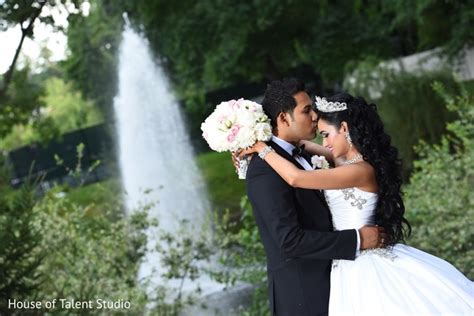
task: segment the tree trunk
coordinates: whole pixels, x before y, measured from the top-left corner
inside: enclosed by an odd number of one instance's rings
[[[4,75],[3,82],[3,87],[0,88],[0,100],[4,98],[8,89],[9,85],[10,85],[14,70],[25,38],[30,31],[33,27],[35,20],[37,19],[47,1],[42,1],[39,7],[32,16],[30,21],[27,27],[24,29],[22,25],[24,21],[20,22],[22,34],[21,39],[17,48],[12,62],[7,71]]]

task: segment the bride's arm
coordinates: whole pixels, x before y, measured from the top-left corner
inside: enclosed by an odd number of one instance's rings
[[[341,158],[335,159],[331,151],[323,146],[314,142],[306,140],[301,140],[298,145],[305,145],[305,149],[309,154],[314,155],[324,156],[328,162],[332,165],[339,166],[343,164],[344,160],[340,159]]]
[[[328,162],[332,162],[334,159],[332,152],[328,149],[321,145],[307,140],[301,140],[298,145],[305,145],[305,149],[309,154],[314,155],[324,156]]]
[[[292,163],[279,155],[274,150],[265,155],[264,160],[290,185],[297,188],[314,189],[338,189],[363,186],[367,183],[368,177],[368,173],[365,167],[358,165],[346,165],[332,169],[316,170],[302,170],[298,168]],[[251,148],[255,151],[260,152],[268,145],[260,142]]]

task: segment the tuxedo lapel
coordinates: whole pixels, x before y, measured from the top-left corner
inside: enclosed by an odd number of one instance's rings
[[[313,166],[313,164],[312,164],[310,155],[305,151],[303,151],[303,153],[301,155],[309,164],[312,168]]]

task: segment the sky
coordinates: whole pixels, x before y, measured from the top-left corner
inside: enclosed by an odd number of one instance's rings
[[[66,55],[67,41],[66,35],[59,31],[55,31],[52,27],[40,23],[36,20],[34,31],[35,36],[33,40],[28,38],[24,41],[18,65],[24,64],[25,60],[24,56],[27,56],[33,63],[33,68],[41,65],[43,61],[40,58],[41,47],[46,46],[51,52],[51,61],[58,61],[64,59]],[[19,24],[15,27],[11,27],[6,32],[0,32],[0,74],[6,72],[12,61],[17,47],[21,38],[21,30]],[[51,13],[59,26],[67,27],[67,12],[63,9],[56,8]],[[84,3],[83,10],[87,15],[89,8],[88,3]],[[45,13],[49,13],[48,8],[45,8]]]

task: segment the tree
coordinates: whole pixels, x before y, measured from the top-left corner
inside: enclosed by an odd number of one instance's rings
[[[103,119],[100,112],[93,102],[84,99],[79,91],[74,90],[72,84],[52,75],[48,75],[43,81],[42,92],[39,98],[42,107],[32,116],[27,117],[28,121],[21,124],[18,123],[11,127],[7,134],[0,141],[0,150],[11,150],[34,142],[39,143],[44,143],[58,137],[62,134],[75,130],[101,123]]]
[[[121,11],[114,5],[104,6],[101,0],[92,0],[89,16],[85,16],[80,13],[69,15],[69,27],[67,31],[69,55],[62,65],[66,72],[66,75],[83,94],[85,98],[93,101],[99,106],[105,118],[111,116],[111,107],[113,98],[116,94],[117,84],[117,53],[121,39],[122,21]]]
[[[5,0],[0,3],[0,30],[4,31],[11,27],[20,26],[21,32],[20,40],[11,63],[7,71],[2,77],[2,83],[0,86],[0,136],[6,135],[15,124],[23,124],[27,122],[29,118],[35,115],[35,111],[42,105],[39,99],[42,93],[42,89],[41,84],[34,79],[30,72],[29,65],[26,65],[21,71],[16,68],[18,59],[26,37],[33,38],[36,23],[44,23],[53,26],[56,30],[61,30],[61,27],[57,25],[52,14],[55,8],[60,6],[67,10],[71,5],[77,10],[82,0],[41,0],[37,1],[27,0]]]
[[[33,118],[43,104],[40,97],[44,94],[44,91],[38,76],[32,74],[29,65],[26,65],[23,69],[16,71],[15,75],[5,96],[0,101],[0,138],[11,132],[12,127],[18,124],[26,124]]]
[[[55,27],[55,21],[51,12],[53,8],[61,5],[65,6],[71,4],[78,10],[82,0],[40,0],[36,1],[28,0],[5,0],[0,5],[0,30],[4,31],[10,27],[19,25],[21,30],[21,35],[20,40],[9,68],[3,77],[3,87],[0,87],[0,99],[5,96],[12,79],[16,64],[24,42],[26,37],[32,38],[34,35],[34,28],[37,21],[51,25]],[[56,27],[56,29],[60,29],[60,27]]]
[[[12,78],[16,63],[18,59],[24,40],[27,36],[32,38],[33,32],[34,24],[40,15],[47,1],[22,1],[8,0],[0,4],[0,28],[2,31],[6,30],[9,26],[15,25],[19,25],[21,29],[21,36],[20,41],[16,50],[12,61],[7,71],[4,75],[3,82],[3,87],[0,88],[0,99],[4,97]],[[42,18],[46,20],[46,17]]]
[[[8,299],[20,296],[31,296],[40,287],[42,280],[38,269],[41,265],[44,259],[45,255],[40,252],[41,244],[43,240],[38,226],[34,225],[34,220],[38,213],[34,210],[35,200],[33,192],[28,186],[23,186],[9,201],[5,196],[5,190],[0,199],[0,207],[1,211],[0,220],[0,260],[0,296],[3,300],[0,304],[0,310],[4,315],[12,314],[7,305]]]
[[[473,5],[468,1],[455,2],[436,0],[417,1],[321,1],[316,3],[312,1],[234,2],[225,0],[215,1],[186,1],[172,2],[161,0],[139,0],[133,2],[121,0],[122,6],[139,30],[143,30],[155,52],[164,61],[181,97],[186,100],[191,100],[203,93],[242,82],[269,80],[291,74],[297,66],[307,65],[313,77],[321,76],[326,85],[341,82],[352,64],[368,56],[384,59],[410,54],[425,49],[444,45],[457,50],[461,43],[473,46],[472,33],[467,22],[472,15]],[[438,24],[440,12],[449,12],[449,18]],[[446,36],[446,28],[452,36]]]
[[[474,16],[474,3],[470,0],[451,1],[437,0],[411,1],[407,0],[400,1],[384,1],[384,10],[395,12],[395,17],[389,25],[391,29],[397,29],[402,30],[402,34],[405,38],[403,47],[407,48],[403,53],[404,55],[419,51],[430,49],[437,47],[443,47],[443,52],[451,56],[456,56],[463,48],[474,46],[474,35],[472,31]]]

